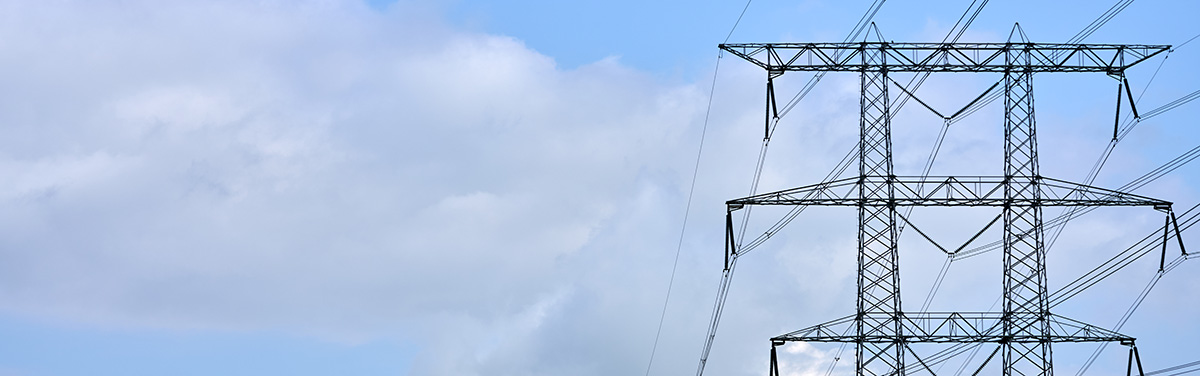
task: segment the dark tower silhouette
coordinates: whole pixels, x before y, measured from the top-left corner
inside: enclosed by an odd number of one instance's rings
[[[1170,48],[1162,45],[1047,44],[1029,43],[901,43],[864,41],[859,43],[820,43],[724,44],[719,47],[767,70],[767,121],[775,112],[773,80],[790,71],[854,72],[860,74],[861,94],[858,176],[726,201],[729,214],[750,205],[806,205],[855,207],[858,213],[857,292],[856,313],[839,319],[771,338],[771,375],[778,375],[775,348],[788,342],[841,342],[854,344],[857,375],[934,374],[923,356],[910,345],[921,343],[996,343],[980,370],[995,359],[1004,375],[1048,376],[1053,374],[1052,344],[1060,342],[1117,342],[1130,347],[1131,366],[1137,355],[1132,337],[1052,314],[1048,303],[1042,209],[1048,206],[1148,206],[1165,213],[1169,223],[1174,219],[1170,202],[1041,176],[1039,172],[1033,91],[1034,72],[1102,72],[1123,81],[1128,68]],[[905,72],[1002,73],[1001,88],[1004,100],[1003,176],[896,176],[893,171],[890,113],[889,74]],[[898,222],[909,223],[899,209],[908,206],[998,207],[997,218],[980,230],[976,237],[998,222],[1003,228],[1003,298],[1000,312],[905,312],[901,303],[897,246]],[[736,256],[732,238],[726,241],[729,254]],[[727,236],[733,236],[732,220],[728,220]]]

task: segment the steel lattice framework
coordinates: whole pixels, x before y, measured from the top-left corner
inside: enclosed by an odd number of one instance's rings
[[[917,43],[858,42],[854,43],[768,43],[722,44],[720,48],[755,64],[771,72],[806,71],[860,72],[884,69],[888,72],[993,72],[998,73],[1021,72],[1094,72],[1117,73],[1169,49],[1167,45],[1057,44],[1027,43]]]
[[[1051,376],[1053,372],[1051,344],[1057,342],[1118,342],[1131,347],[1131,356],[1135,356],[1134,338],[1049,313],[1042,208],[1048,206],[1148,206],[1171,215],[1171,202],[1045,177],[1039,175],[1033,91],[1034,72],[1099,72],[1124,78],[1125,69],[1171,48],[1163,45],[1057,44],[1019,43],[909,43],[863,42],[859,43],[828,43],[724,44],[719,47],[767,70],[767,118],[776,113],[773,80],[788,71],[858,72],[861,86],[858,176],[726,201],[728,213],[753,205],[812,205],[857,207],[858,215],[858,243],[857,311],[853,315],[772,338],[772,373],[778,374],[774,348],[787,342],[846,342],[855,344],[857,375],[896,375],[931,372],[909,343],[997,343],[1003,375]],[[1004,122],[1004,176],[896,176],[893,172],[888,74],[898,72],[991,72],[1003,74]],[[981,206],[1000,207],[1003,231],[1003,308],[1001,312],[904,312],[901,303],[897,246],[898,220],[908,222],[897,209],[906,206]],[[732,220],[727,221],[727,237],[732,234]],[[727,253],[737,253],[730,238]]]

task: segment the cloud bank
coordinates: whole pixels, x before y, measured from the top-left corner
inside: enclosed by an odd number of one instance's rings
[[[695,87],[664,85],[611,59],[567,71],[511,37],[454,30],[441,22],[436,6],[399,3],[380,13],[357,1],[251,2],[13,2],[4,2],[0,120],[7,134],[0,149],[0,174],[10,182],[0,193],[0,299],[9,313],[114,327],[285,331],[358,342],[380,336],[429,338],[437,355],[437,340],[475,334],[493,338],[480,354],[510,348],[507,337],[534,329],[576,291],[564,283],[576,271],[563,269],[626,206],[662,192],[647,180],[677,180],[672,149],[692,145],[704,98]]]
[[[220,1],[193,2],[117,1],[0,2],[0,158],[0,270],[0,310],[9,314],[103,327],[166,330],[274,331],[353,343],[391,337],[412,340],[419,349],[413,374],[609,375],[643,373],[665,292],[707,101],[706,85],[665,83],[610,58],[568,70],[511,37],[464,30],[446,23],[436,4],[401,2],[377,11],[358,1]],[[710,371],[724,374],[761,374],[766,363],[766,338],[851,312],[853,212],[817,212],[798,221],[803,235],[780,234],[756,262],[742,261],[738,290],[733,293]],[[761,133],[761,72],[728,62],[709,134],[684,251],[654,371],[692,372],[719,273],[723,200],[745,194]],[[829,77],[828,95],[801,104],[806,126],[776,136],[795,149],[773,151],[762,181],[767,190],[817,182],[856,140],[858,95],[855,77]],[[953,134],[946,170],[964,170],[995,159],[994,124]],[[926,149],[897,147],[898,163],[911,170],[923,163]],[[903,132],[897,144],[923,144],[938,131],[927,127],[922,134]],[[799,347],[789,353],[812,360],[832,357],[826,348]],[[796,365],[797,374],[819,369]]]

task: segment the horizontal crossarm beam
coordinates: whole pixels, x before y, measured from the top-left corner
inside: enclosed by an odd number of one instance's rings
[[[1028,205],[1057,206],[1150,206],[1164,210],[1171,206],[1171,202],[1102,188],[1043,177],[1012,177],[1017,180],[1036,181],[1033,185],[1040,191],[1040,195],[1029,195],[1030,199],[1005,199],[1004,194],[1005,178],[988,176],[946,177],[885,177],[870,176],[844,179],[726,201],[729,208],[736,209],[750,205],[885,206],[1003,206],[1007,204],[1019,206]],[[878,197],[861,198],[857,186],[865,183],[880,184],[889,182],[893,185],[895,194],[894,198]]]
[[[1032,334],[1006,338],[1003,333],[1003,312],[905,312],[901,316],[903,342],[914,343],[1018,342],[1038,342],[1042,340],[1041,336]],[[851,329],[855,321],[854,315],[771,338],[773,342],[888,342],[896,340],[893,336],[879,335],[856,336]],[[1047,333],[1050,342],[1113,342],[1132,343],[1135,338],[1064,317],[1051,314],[1048,321],[1051,333]]]
[[[1015,69],[1032,72],[1094,72],[1117,73],[1151,57],[1170,49],[1169,45],[1064,44],[1022,43],[919,43],[858,42],[854,43],[765,43],[721,44],[720,48],[755,64],[771,72],[781,73],[787,71],[829,71],[858,72],[867,69],[883,69],[890,72],[1003,72]],[[1030,58],[1030,64],[1015,67],[1006,62],[1006,54],[1027,53]],[[863,60],[864,51],[879,51],[886,55],[885,59]],[[868,64],[863,61],[883,61],[886,63]]]

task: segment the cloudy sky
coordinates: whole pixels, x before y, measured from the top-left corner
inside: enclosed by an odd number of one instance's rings
[[[0,0],[0,227],[0,375],[617,375],[694,373],[722,269],[723,201],[748,194],[762,140],[763,72],[718,50],[746,3],[740,0],[665,1],[297,0],[292,1]],[[769,337],[853,313],[855,235],[852,209],[811,210],[741,261],[708,365],[709,375],[764,375]],[[783,119],[770,145],[759,191],[816,183],[855,145],[859,102],[856,76],[833,74]],[[1101,75],[1044,75],[1036,80],[1042,174],[1081,182],[1111,137],[1116,81]],[[1136,337],[1148,371],[1193,361],[1200,343],[1200,261],[1190,261],[1164,276],[1122,331]],[[1160,228],[1162,216],[1148,207],[1097,211],[1070,223],[1049,253],[1051,291]],[[842,41],[871,1],[763,0],[750,3],[730,42]],[[992,1],[961,40],[1003,43],[1015,21],[1036,42],[1065,42],[1117,1]],[[1117,188],[1200,144],[1195,122],[1200,104],[1189,103],[1141,123],[1118,145],[1095,184]],[[1182,44],[1200,32],[1193,1],[1136,1],[1084,41],[1091,43]],[[933,173],[979,175],[999,171],[1001,107],[996,103],[950,127]],[[1057,308],[1054,312],[1109,328],[1115,325],[1155,273],[1155,252]],[[1200,41],[1129,71],[1139,110],[1145,112],[1200,89]],[[940,41],[971,2],[890,0],[874,19],[888,41]],[[999,255],[991,254],[955,263],[931,309],[983,310],[999,296]],[[910,103],[894,121],[897,172],[919,172],[941,127],[941,119]],[[906,309],[918,309],[946,257],[908,232],[901,243]],[[940,112],[954,112],[997,80],[997,75],[934,76],[917,94]],[[964,210],[913,212],[914,222],[948,244],[964,242],[996,212]],[[1200,167],[1188,164],[1136,192],[1174,202],[1180,213],[1200,201]],[[787,373],[805,375],[827,368],[837,348],[796,345],[785,351]],[[1095,347],[1067,344],[1054,349],[1061,374],[1074,373]],[[1089,374],[1123,374],[1124,349],[1106,350]],[[764,231],[783,211],[760,210],[748,223],[750,237]],[[790,98],[810,76],[790,73],[779,82],[780,95]],[[674,281],[656,350],[654,344],[673,269]],[[694,171],[696,179],[690,212],[687,204]]]

